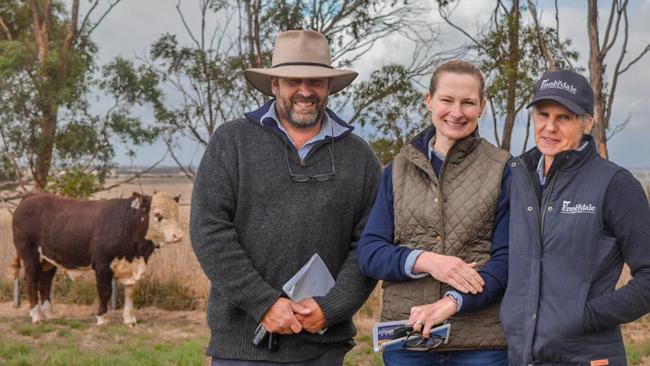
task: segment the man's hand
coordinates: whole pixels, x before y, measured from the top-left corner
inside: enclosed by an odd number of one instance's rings
[[[408,323],[413,326],[414,331],[421,331],[423,337],[428,338],[430,335],[431,328],[441,323],[454,315],[457,311],[457,304],[447,296],[431,304],[416,306],[411,308],[410,315]]]
[[[325,318],[323,313],[320,307],[317,303],[313,298],[308,298],[300,301],[298,304],[307,309],[310,309],[308,314],[295,313],[296,317],[302,325],[302,329],[308,332],[312,333],[316,333],[325,328]]]
[[[267,311],[262,318],[261,323],[269,333],[288,334],[299,333],[304,328],[296,317],[296,315],[306,316],[310,314],[311,310],[301,305],[297,304],[286,298],[279,298]]]
[[[462,292],[475,294],[483,291],[484,280],[476,270],[477,262],[466,263],[458,257],[442,255],[430,252],[424,252],[418,256],[413,268],[413,273],[428,273],[434,278],[450,285]]]

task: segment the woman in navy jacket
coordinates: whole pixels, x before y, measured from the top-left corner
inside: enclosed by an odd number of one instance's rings
[[[536,147],[512,161],[509,275],[508,287],[501,308],[501,318],[508,340],[510,365],[569,365],[626,365],[625,351],[619,325],[634,320],[650,311],[650,207],[639,182],[626,170],[598,155],[596,143],[589,133],[593,125],[594,96],[591,86],[584,77],[571,71],[561,70],[545,74],[536,84],[532,102]],[[615,290],[624,262],[630,266],[633,279],[623,287]]]

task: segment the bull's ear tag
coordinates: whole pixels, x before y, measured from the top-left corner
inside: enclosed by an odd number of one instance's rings
[[[139,209],[140,207],[140,200],[137,198],[133,200],[131,204],[131,207],[135,209]]]

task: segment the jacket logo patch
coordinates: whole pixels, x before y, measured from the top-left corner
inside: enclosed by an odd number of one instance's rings
[[[577,203],[572,206],[572,201],[568,201],[564,200],[562,203],[561,213],[566,214],[596,214],[596,206],[589,204]]]
[[[608,359],[600,359],[598,360],[594,360],[590,362],[590,366],[604,366],[609,365],[609,363]]]

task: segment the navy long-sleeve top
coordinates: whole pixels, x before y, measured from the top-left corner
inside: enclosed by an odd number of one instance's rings
[[[361,271],[366,275],[375,279],[393,281],[406,281],[415,278],[411,272],[414,262],[414,250],[407,247],[394,244],[394,204],[392,174],[392,164],[389,164],[384,170],[380,187],[373,207],[358,245],[357,253]],[[483,291],[475,295],[458,293],[462,299],[460,311],[467,312],[481,310],[502,297],[506,287],[508,275],[509,199],[510,169],[506,163],[502,177],[500,194],[498,198],[495,221],[492,236],[491,258],[479,272],[485,282]],[[428,154],[428,139],[426,143],[414,143],[422,152],[431,156],[431,162],[435,172],[438,176],[444,160],[435,154]]]

